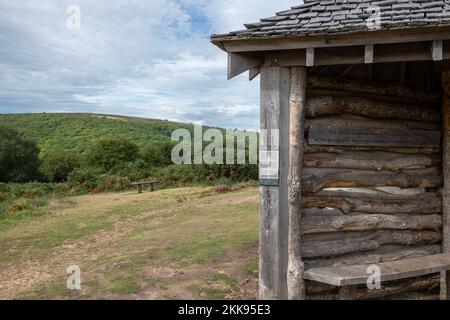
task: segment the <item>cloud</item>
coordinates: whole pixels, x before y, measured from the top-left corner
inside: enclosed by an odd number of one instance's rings
[[[252,0],[230,1],[208,0],[102,0],[98,1],[78,0],[42,0],[38,2],[23,0],[2,0],[0,4],[0,112],[91,112],[114,113],[186,121],[200,121],[206,124],[224,127],[254,129],[259,125],[259,102],[258,81],[249,83],[245,75],[230,82],[226,81],[226,54],[209,43],[209,35],[242,28],[243,22],[251,22],[299,3],[288,0],[268,3]],[[78,5],[81,10],[81,29],[77,31],[69,30],[66,23],[69,16],[66,11],[69,5]]]

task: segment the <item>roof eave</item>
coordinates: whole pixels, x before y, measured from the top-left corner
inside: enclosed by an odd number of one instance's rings
[[[411,28],[394,28],[371,31],[345,32],[337,33],[318,33],[298,35],[288,35],[284,34],[262,37],[247,37],[216,35],[211,36],[211,42],[223,50],[227,52],[266,51],[297,49],[358,45],[365,44],[390,43],[395,43],[434,40],[450,40],[450,25],[444,25],[442,26],[434,26]]]

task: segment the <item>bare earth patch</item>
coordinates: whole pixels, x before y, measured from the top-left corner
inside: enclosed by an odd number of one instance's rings
[[[0,236],[0,298],[79,299],[255,299],[256,293],[258,203],[257,188],[248,188],[224,194],[209,193],[205,196],[205,190],[197,187],[140,194],[128,193],[87,196],[71,198],[71,206],[62,206],[55,202],[50,205],[48,215],[28,220],[3,232]],[[71,265],[79,265],[82,271],[82,291],[71,292],[65,288],[66,268]]]

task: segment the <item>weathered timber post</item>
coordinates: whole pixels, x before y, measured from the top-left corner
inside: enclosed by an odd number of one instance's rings
[[[302,224],[301,207],[303,154],[304,138],[304,130],[306,99],[306,69],[302,67],[291,68],[290,95],[290,99],[289,103],[290,111],[290,131],[289,136],[290,140],[289,159],[289,170],[288,185],[289,207],[288,258],[288,267],[287,278],[288,296],[290,300],[305,300],[305,287],[303,278],[304,274],[304,267],[301,255],[301,240]]]
[[[442,74],[442,86],[443,90],[442,101],[443,125],[443,174],[444,178],[443,201],[443,232],[442,239],[443,237],[442,245],[444,253],[450,253],[450,71],[444,71]],[[441,292],[440,296],[441,300],[448,300],[450,297],[450,272],[441,272]]]
[[[263,67],[261,71],[261,135],[260,142],[262,155],[264,151],[269,151],[271,156],[275,158],[270,165],[264,164],[260,156],[260,182],[261,186],[260,211],[260,252],[259,299],[287,299],[287,275],[288,261],[287,256],[288,234],[288,194],[287,183],[289,152],[289,104],[290,72],[289,68],[271,67]]]

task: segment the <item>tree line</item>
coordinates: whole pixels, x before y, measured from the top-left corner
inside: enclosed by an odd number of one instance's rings
[[[175,142],[154,142],[150,145],[140,147],[132,141],[124,137],[110,137],[93,140],[84,153],[74,150],[58,150],[52,149],[41,152],[39,147],[35,141],[23,137],[16,130],[0,126],[0,183],[24,183],[33,181],[55,183],[62,183],[66,182],[85,185],[87,189],[95,189],[100,177],[124,177],[129,182],[154,176],[165,184],[196,182],[225,179],[232,181],[244,181],[257,179],[258,174],[256,165],[196,165],[176,166],[172,164],[171,155]]]

